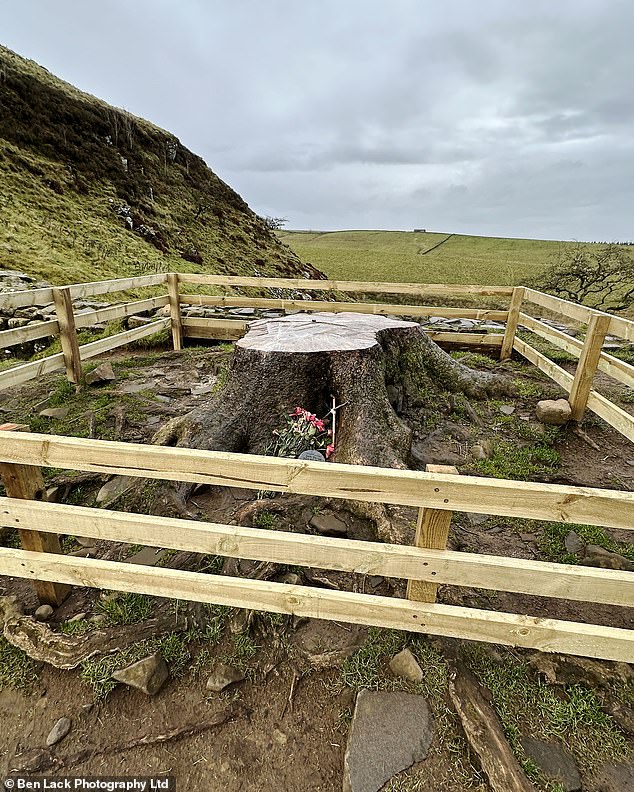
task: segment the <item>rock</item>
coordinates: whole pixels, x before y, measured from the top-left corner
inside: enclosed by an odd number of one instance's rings
[[[567,792],[576,792],[581,789],[582,784],[580,774],[573,756],[557,744],[545,742],[528,737],[521,737],[520,741],[527,756],[534,761],[548,778],[556,782]]]
[[[194,396],[206,395],[213,392],[216,386],[213,382],[208,384],[202,384],[191,388],[191,395]]]
[[[578,554],[582,553],[585,547],[584,543],[579,536],[575,531],[570,531],[566,537],[564,542],[566,550],[570,553]]]
[[[501,413],[508,416],[512,415],[515,411],[515,406],[511,405],[501,405],[499,409],[500,413]]]
[[[233,666],[223,663],[219,663],[214,669],[207,681],[206,686],[207,690],[213,692],[221,692],[230,685],[244,680],[245,674],[240,670]]]
[[[389,664],[390,669],[395,676],[400,676],[412,682],[418,683],[423,680],[423,672],[412,652],[407,647],[393,657]]]
[[[561,398],[556,400],[543,400],[539,401],[536,407],[536,417],[542,423],[557,426],[561,426],[565,424],[570,420],[571,412],[571,408],[569,402],[565,399]]]
[[[301,577],[295,573],[285,573],[279,578],[279,582],[284,583],[290,585],[301,585]]]
[[[134,485],[135,479],[129,476],[116,476],[101,487],[96,497],[96,502],[105,506],[112,502],[116,498],[123,494]]]
[[[477,526],[482,525],[488,521],[490,517],[490,515],[485,514],[467,513],[466,516],[471,525]]]
[[[139,690],[148,695],[155,695],[163,686],[169,675],[168,667],[160,653],[156,653],[112,674],[112,678],[129,686]]]
[[[585,549],[585,555],[580,563],[581,565],[598,567],[606,569],[629,571],[634,571],[634,562],[617,553],[596,545],[588,544]]]
[[[309,526],[322,535],[335,537],[340,536],[347,536],[348,532],[348,527],[342,520],[335,516],[330,514],[319,513],[314,515],[309,522]]]
[[[307,450],[303,451],[299,454],[298,459],[308,461],[326,462],[326,460],[324,455],[320,451],[312,449]]]
[[[61,407],[56,408],[48,408],[43,410],[39,412],[39,416],[62,420],[62,419],[66,418],[69,412],[69,408]]]
[[[164,549],[159,549],[152,547],[144,547],[144,548],[125,559],[125,563],[137,564],[145,566],[156,566],[164,557],[168,551]]]
[[[97,539],[90,537],[75,536],[75,540],[83,547],[88,548],[92,548],[96,546]]]
[[[598,774],[595,783],[594,789],[598,792],[630,792],[634,787],[634,763],[623,763],[615,765],[605,765]]]
[[[85,378],[86,385],[91,385],[116,380],[116,375],[112,367],[111,363],[107,362],[99,365],[92,371],[87,374]]]
[[[616,700],[609,700],[601,707],[610,714],[620,728],[626,733],[630,735],[634,735],[634,709],[626,704]]]
[[[470,454],[473,459],[477,460],[481,460],[488,459],[490,455],[490,452],[488,452],[484,445],[480,443],[472,445],[470,449]]]
[[[71,729],[72,725],[72,721],[67,717],[61,717],[55,724],[47,736],[46,741],[47,746],[52,746],[58,743],[67,736]]]
[[[152,317],[145,317],[133,315],[127,318],[127,325],[129,329],[133,329],[139,327],[145,326],[152,321]]]
[[[85,619],[88,613],[84,612],[79,612],[71,617],[68,621],[69,623],[81,621]]]
[[[344,759],[343,792],[377,792],[397,773],[426,758],[433,737],[433,724],[429,707],[424,697],[403,693],[359,691],[349,734],[348,743]]]
[[[292,643],[300,655],[316,668],[328,668],[340,666],[346,659],[360,649],[367,637],[367,628],[357,625],[349,625],[348,629],[344,628],[333,622],[314,619],[309,619],[305,624],[299,627],[292,638]]]
[[[45,604],[40,606],[35,610],[34,615],[35,619],[42,622],[46,621],[50,618],[54,611],[53,607],[47,604]]]

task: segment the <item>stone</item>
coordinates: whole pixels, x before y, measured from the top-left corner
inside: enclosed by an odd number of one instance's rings
[[[478,460],[484,460],[489,458],[489,454],[483,444],[474,444],[470,449],[470,454],[473,459]]]
[[[101,364],[86,375],[85,380],[87,385],[99,384],[105,382],[116,380],[116,375],[112,367],[111,363],[107,362]]]
[[[320,451],[312,449],[307,450],[303,451],[299,454],[298,459],[308,461],[326,462],[325,457]]]
[[[389,667],[393,674],[394,674],[415,683],[421,682],[424,676],[421,668],[413,654],[407,647],[390,659]]]
[[[344,760],[343,792],[377,792],[396,774],[425,759],[432,741],[433,725],[430,709],[425,699],[420,696],[395,692],[372,692],[364,689],[358,693]]]
[[[123,669],[114,672],[111,677],[117,681],[139,690],[150,696],[155,695],[165,683],[169,675],[168,667],[160,653],[157,652]]]
[[[92,548],[96,546],[97,539],[91,537],[75,536],[76,541],[83,547],[88,548]]]
[[[578,534],[574,531],[570,531],[568,535],[566,536],[564,544],[566,549],[569,553],[580,554],[584,551],[585,543],[581,539]]]
[[[322,535],[336,537],[347,536],[348,532],[348,527],[343,521],[334,515],[330,514],[319,513],[312,516],[308,525]]]
[[[588,544],[585,549],[585,557],[580,561],[580,565],[597,567],[607,569],[630,571],[634,571],[634,562],[617,553],[596,545]]]
[[[556,782],[567,792],[576,792],[581,789],[582,785],[581,777],[575,761],[572,755],[557,744],[545,742],[527,736],[519,738],[526,755],[536,763],[547,777]]]
[[[634,684],[634,671],[628,663],[600,661],[573,655],[561,655],[536,652],[529,657],[529,664],[551,684],[565,686],[580,684],[590,688],[610,689],[618,687],[625,688]]]
[[[301,578],[298,574],[294,573],[285,573],[279,578],[279,582],[284,583],[288,585],[301,585]]]
[[[144,547],[144,548],[125,559],[125,563],[135,564],[145,566],[155,566],[164,558],[168,551],[163,549],[159,549],[152,547]]]
[[[310,619],[297,629],[291,640],[299,655],[303,657],[311,666],[318,668],[331,668],[340,666],[349,657],[361,648],[367,637],[367,628],[359,625],[350,625],[345,628],[333,622],[314,619]]]
[[[194,396],[206,395],[213,392],[216,386],[213,382],[208,384],[202,384],[191,388],[191,395]]]
[[[206,686],[207,690],[213,692],[220,692],[231,685],[244,680],[245,676],[244,672],[237,668],[228,664],[223,663],[219,663],[214,669],[207,681]]]
[[[539,401],[536,407],[536,416],[538,421],[545,424],[557,426],[565,425],[570,419],[571,415],[571,408],[569,403],[566,399],[562,399],[552,400],[548,399]]]
[[[34,612],[34,616],[37,621],[43,622],[48,620],[52,615],[54,611],[53,607],[48,604],[45,604],[38,607]]]
[[[84,612],[79,612],[71,617],[68,621],[69,623],[81,621],[85,619],[88,613]]]
[[[46,739],[46,745],[50,747],[58,743],[67,736],[71,729],[72,725],[72,721],[67,717],[61,717],[55,724],[49,733]]]
[[[515,411],[515,406],[511,405],[501,405],[499,409],[500,413],[501,413],[508,416],[512,415]]]
[[[598,792],[630,792],[634,787],[634,763],[622,763],[614,765],[605,765],[598,774],[595,783],[594,789]]]
[[[144,326],[152,321],[152,317],[148,317],[136,316],[134,315],[127,318],[127,325],[129,329],[132,329]]]
[[[101,487],[96,497],[96,502],[105,506],[124,493],[134,485],[135,479],[129,476],[116,476]]]
[[[39,416],[62,420],[62,419],[66,418],[69,412],[69,408],[61,407],[56,408],[48,408],[43,410],[39,412]]]

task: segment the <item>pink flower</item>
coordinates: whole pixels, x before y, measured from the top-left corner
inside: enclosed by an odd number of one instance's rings
[[[312,421],[312,422],[316,429],[317,429],[321,432],[325,431],[325,426],[323,420],[319,419],[316,419]]]
[[[335,450],[335,446],[333,444],[329,444],[326,449],[326,458],[329,458],[334,451]]]

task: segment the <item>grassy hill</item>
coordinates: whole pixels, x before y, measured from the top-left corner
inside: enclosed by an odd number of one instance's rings
[[[490,285],[513,285],[537,273],[548,265],[550,258],[563,243],[552,241],[479,237],[454,234],[392,231],[349,231],[327,232],[281,231],[278,236],[304,260],[308,261],[334,279],[405,282],[458,283]]]
[[[144,120],[109,105],[60,80],[41,67],[0,46],[0,268],[17,269],[58,284],[159,271],[174,270],[231,274],[263,274],[298,277],[315,273],[271,233],[240,196],[212,172],[200,157],[185,149],[176,137]]]

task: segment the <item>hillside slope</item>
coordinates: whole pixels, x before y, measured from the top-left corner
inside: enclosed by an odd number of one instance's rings
[[[271,232],[241,198],[171,134],[74,88],[33,63],[0,46],[0,268],[17,269],[57,284],[168,270],[234,274],[320,277],[317,272],[305,264]]]

